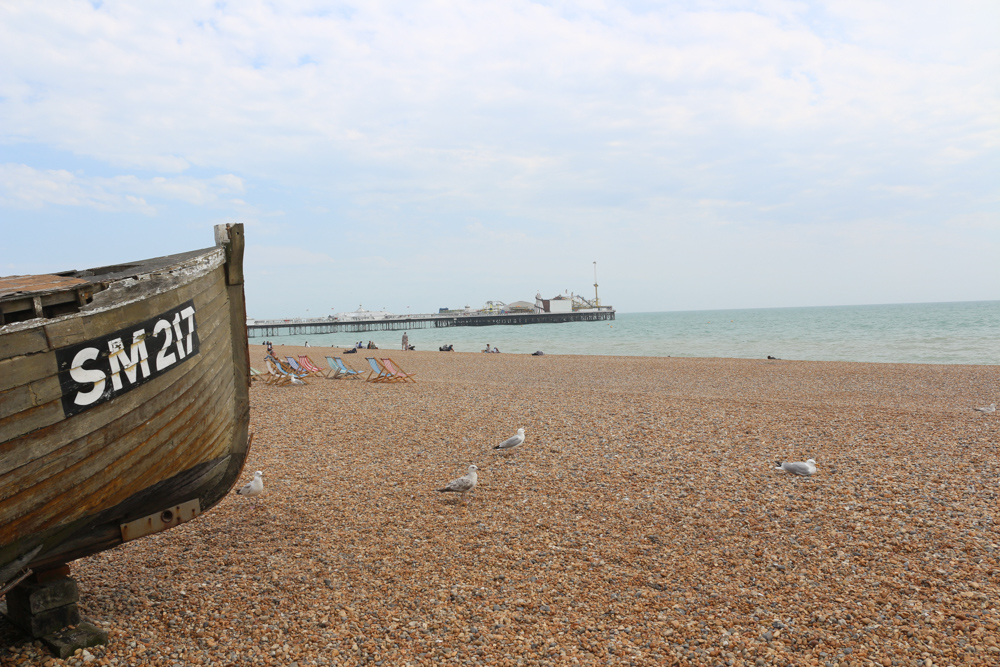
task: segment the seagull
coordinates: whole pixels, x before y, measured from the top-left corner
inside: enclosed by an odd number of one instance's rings
[[[235,493],[244,497],[253,498],[262,494],[264,489],[262,478],[263,474],[262,471],[257,470],[255,473],[253,480],[245,485]],[[256,507],[256,503],[252,504]]]
[[[793,474],[805,476],[811,476],[815,474],[816,470],[816,463],[814,459],[810,459],[805,462],[785,462],[777,461],[775,469],[785,471]]]
[[[987,414],[995,412],[996,408],[996,403],[992,403],[989,407],[980,407],[974,408],[974,410]]]
[[[523,443],[525,439],[523,428],[519,428],[516,435],[511,437],[493,448],[496,450],[507,450],[512,449]]]
[[[478,480],[477,471],[478,469],[476,465],[470,465],[467,474],[450,482],[444,487],[437,490],[440,492],[454,492],[461,493],[461,498],[463,505],[467,502],[466,498],[467,494],[475,488]]]

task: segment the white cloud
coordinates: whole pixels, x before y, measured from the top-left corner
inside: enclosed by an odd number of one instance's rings
[[[231,175],[200,179],[182,176],[169,178],[160,176],[144,179],[131,175],[117,176],[108,178],[80,176],[65,170],[41,170],[22,164],[0,164],[0,205],[16,208],[32,209],[50,205],[91,208],[106,212],[119,211],[131,211],[154,216],[157,208],[147,200],[176,200],[202,206],[216,203],[222,195],[243,190],[242,181]]]
[[[916,258],[946,246],[936,234],[987,230],[978,248],[998,250],[996,185],[982,175],[996,172],[1000,135],[1000,52],[994,35],[1000,12],[997,2],[803,3],[782,0],[642,3],[497,2],[233,3],[197,2],[168,5],[57,0],[50,3],[6,3],[0,13],[0,144],[9,164],[0,169],[0,206],[23,209],[50,204],[153,214],[170,202],[249,215],[248,224],[281,217],[249,230],[269,238],[348,235],[357,243],[379,241],[377,259],[336,259],[364,277],[364,288],[394,290],[392,269],[413,258],[429,277],[484,275],[480,289],[526,272],[530,293],[599,255],[639,293],[651,280],[675,281],[677,277],[651,268],[663,253],[681,252],[677,266],[720,250],[739,275],[723,270],[692,287],[691,299],[726,307],[726,279],[765,291],[768,285],[748,279],[738,251],[747,247],[772,263],[793,262],[830,282],[837,263],[868,265],[874,252],[896,257],[902,235]],[[107,167],[99,171],[60,168],[45,151],[73,155]],[[329,258],[289,247],[286,253],[317,272]],[[503,266],[491,264],[495,248],[517,248]],[[914,285],[935,271],[913,266]],[[873,233],[880,224],[893,225],[893,233]],[[260,267],[286,263],[261,256]]]

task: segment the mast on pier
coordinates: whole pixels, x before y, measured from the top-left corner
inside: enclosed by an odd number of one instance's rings
[[[596,261],[593,261],[594,269],[595,281],[594,285],[595,289],[595,297],[594,306],[599,307],[600,305],[598,295],[598,287],[596,267]]]

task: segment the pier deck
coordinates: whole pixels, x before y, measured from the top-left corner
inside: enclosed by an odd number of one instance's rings
[[[490,315],[425,315],[403,316],[384,319],[344,320],[255,320],[247,325],[249,338],[288,335],[310,335],[326,333],[405,330],[467,326],[518,325],[533,324],[615,320],[615,310],[604,309],[569,313],[533,313]]]

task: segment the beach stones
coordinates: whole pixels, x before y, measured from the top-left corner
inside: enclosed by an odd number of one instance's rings
[[[109,625],[109,645],[90,649],[93,664],[205,665],[470,664],[817,664],[990,664],[998,661],[996,500],[1000,463],[993,452],[1000,421],[970,418],[967,405],[1000,380],[998,368],[719,360],[452,354],[407,352],[404,366],[418,381],[407,386],[319,380],[295,389],[255,385],[251,392],[254,447],[245,470],[266,470],[267,487],[259,512],[251,511],[231,495],[194,522],[75,563],[83,615]],[[479,483],[467,507],[433,490],[474,463]],[[41,665],[51,658],[33,646],[0,648],[1,663]],[[812,477],[793,477],[773,470],[774,460],[818,460]],[[490,449],[522,426],[530,439],[504,455]],[[286,353],[323,355],[322,347]]]

